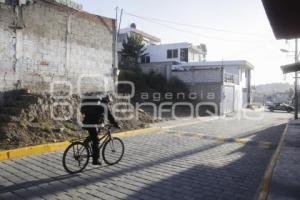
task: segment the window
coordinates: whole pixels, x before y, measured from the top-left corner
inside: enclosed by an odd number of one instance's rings
[[[178,58],[178,49],[173,49],[173,58]]]
[[[150,56],[141,56],[141,63],[150,63]]]
[[[180,49],[180,61],[187,62],[188,62],[188,49],[186,48],[182,48],[184,49]]]
[[[146,63],[150,63],[150,56],[146,56]]]
[[[172,50],[167,50],[167,57],[168,59],[172,58]]]
[[[178,58],[178,49],[170,49],[172,50],[167,50],[167,58],[170,59],[174,58]]]

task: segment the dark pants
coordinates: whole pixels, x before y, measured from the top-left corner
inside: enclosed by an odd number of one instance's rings
[[[92,142],[92,149],[93,153],[92,151],[93,162],[99,161],[98,160],[100,156],[99,143],[98,135],[98,131],[97,128],[89,128],[88,130],[90,138],[91,138]]]

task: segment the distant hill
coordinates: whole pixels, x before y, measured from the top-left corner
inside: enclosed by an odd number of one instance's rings
[[[255,92],[260,94],[269,95],[276,93],[281,93],[291,91],[289,90],[293,88],[293,86],[288,83],[269,83],[271,84],[267,84],[257,85],[252,88],[255,89]]]

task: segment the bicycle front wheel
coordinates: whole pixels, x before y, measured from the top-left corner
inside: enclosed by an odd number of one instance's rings
[[[79,173],[84,170],[87,165],[88,165],[90,156],[90,152],[89,150],[84,143],[80,142],[74,142],[66,149],[63,155],[63,166],[65,170],[69,173],[73,174],[74,173]]]
[[[102,152],[102,156],[105,163],[109,165],[113,165],[118,163],[122,158],[124,154],[124,150],[125,150],[124,144],[122,140],[118,138],[112,138],[106,142],[103,147]]]

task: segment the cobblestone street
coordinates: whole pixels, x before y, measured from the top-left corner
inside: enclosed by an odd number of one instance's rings
[[[110,166],[93,167],[91,164],[82,174],[70,175],[65,172],[61,164],[62,152],[57,152],[0,162],[0,199],[103,199],[107,200],[114,199],[141,199],[145,200],[154,199],[194,199],[215,200],[219,199],[238,200],[252,200],[256,194],[269,161],[274,151],[290,115],[283,113],[270,113],[266,112],[263,119],[254,121],[243,119],[219,119],[180,126],[178,121],[174,127],[158,133],[153,133],[123,138],[126,147],[123,159],[118,165]],[[244,139],[248,142],[237,142],[237,139]]]

